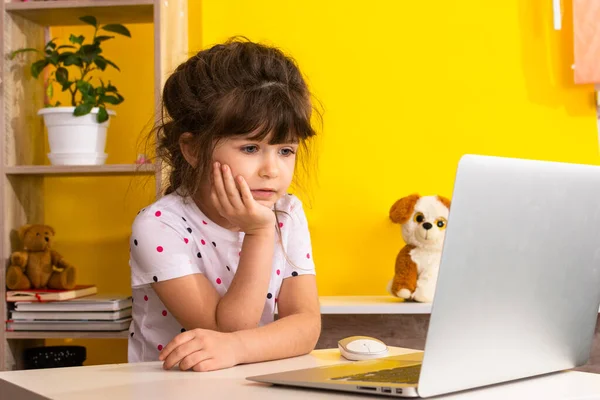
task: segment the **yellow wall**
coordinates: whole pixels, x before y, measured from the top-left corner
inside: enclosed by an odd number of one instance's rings
[[[354,5],[345,1],[245,1],[189,0],[190,50],[195,51],[237,34],[279,46],[297,59],[312,89],[325,108],[325,123],[319,146],[319,184],[311,187],[313,200],[307,212],[311,227],[320,295],[384,294],[387,281],[391,278],[396,253],[402,245],[399,229],[388,221],[387,212],[396,199],[412,192],[451,196],[456,162],[465,152],[598,164],[598,148],[592,87],[572,85],[572,41],[571,12],[567,1],[562,32],[552,31],[550,2],[509,0],[502,2],[461,1],[457,2],[375,2]],[[48,182],[46,201],[47,220],[57,227],[57,248],[80,267],[81,277],[96,281],[102,290],[128,291],[127,238],[131,218],[153,190],[149,181],[146,190],[123,193],[131,181],[126,178],[83,178],[74,181],[56,178]],[[109,162],[130,162],[137,152],[131,147],[148,118],[151,110],[151,29],[147,26],[132,27],[133,41],[119,38],[110,52],[124,71],[113,80],[126,96],[109,135]],[[88,363],[124,361],[125,341],[94,341]],[[92,216],[91,206],[100,203],[99,216]]]
[[[202,14],[202,23],[192,28],[190,45],[203,48],[236,34],[275,44],[295,56],[319,99],[325,105],[325,123],[320,158],[319,187],[314,189],[315,199],[309,214],[320,295],[362,294],[385,294],[385,287],[393,272],[395,256],[402,244],[399,228],[388,220],[388,210],[395,200],[412,192],[451,195],[456,164],[460,156],[465,152],[594,163],[599,160],[592,87],[572,85],[572,40],[571,9],[566,9],[563,31],[552,31],[551,2],[538,0],[426,2],[418,1],[376,1],[361,3],[342,1],[294,1],[264,0],[260,2],[208,0],[194,4],[193,12]]]

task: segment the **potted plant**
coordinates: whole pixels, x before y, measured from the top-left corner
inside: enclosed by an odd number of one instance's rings
[[[129,30],[125,26],[118,24],[98,25],[96,18],[92,16],[83,16],[80,20],[95,27],[94,34],[91,43],[86,43],[83,35],[76,36],[71,34],[69,38],[70,44],[57,45],[55,37],[46,44],[42,52],[33,48],[18,49],[10,54],[10,59],[14,59],[19,53],[32,52],[39,53],[42,57],[31,64],[31,75],[37,79],[48,66],[50,71],[44,75],[46,88],[45,108],[39,110],[38,115],[42,115],[47,128],[50,148],[49,159],[53,165],[90,165],[103,164],[108,156],[105,152],[106,136],[110,116],[116,115],[115,111],[107,109],[107,105],[117,105],[123,102],[124,98],[110,82],[106,83],[101,79],[94,79],[93,71],[103,71],[110,66],[120,71],[117,65],[103,56],[101,46],[103,42],[114,38],[114,36],[98,35],[100,30],[131,37]],[[60,101],[53,101],[55,86],[60,88],[62,92],[69,92],[70,106],[62,106]]]

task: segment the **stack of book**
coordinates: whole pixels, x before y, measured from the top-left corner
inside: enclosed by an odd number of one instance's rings
[[[132,301],[131,296],[96,294],[95,286],[91,290],[89,286],[73,289],[80,292],[67,294],[63,290],[53,294],[39,292],[28,300],[20,296],[18,301],[9,300],[9,295],[7,291],[7,301],[15,301],[9,311],[10,319],[6,321],[6,331],[122,331],[128,329],[131,321]],[[81,297],[81,290],[93,291],[93,294]],[[14,300],[15,293],[10,294]]]

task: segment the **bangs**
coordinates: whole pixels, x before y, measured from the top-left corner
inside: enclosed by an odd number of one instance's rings
[[[243,90],[235,90],[223,98],[219,105],[215,105],[217,110],[215,121],[216,137],[247,136],[251,140],[261,141],[271,134],[269,144],[300,143],[315,135],[311,122],[312,107],[309,100],[301,95],[299,91],[288,92],[283,84],[269,83],[259,87]]]

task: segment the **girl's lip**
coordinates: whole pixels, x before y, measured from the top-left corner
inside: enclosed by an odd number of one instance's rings
[[[273,196],[276,192],[272,190],[257,189],[255,190],[251,190],[252,194],[257,197],[263,197],[267,198]]]

